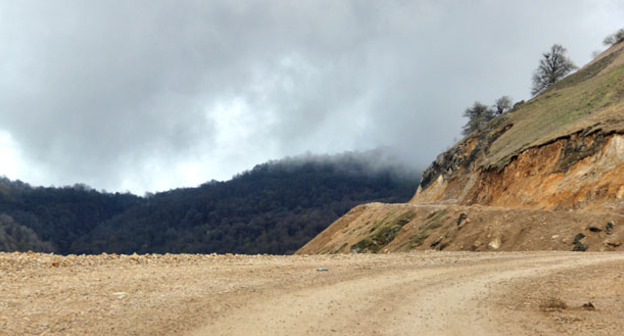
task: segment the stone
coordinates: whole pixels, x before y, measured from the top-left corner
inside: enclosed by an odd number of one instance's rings
[[[463,222],[467,220],[468,218],[467,214],[463,213],[461,213],[457,221],[457,226],[461,226],[463,223]],[[469,222],[468,220],[467,222]]]
[[[614,229],[615,223],[613,221],[609,221],[606,225],[606,226],[605,230],[608,235],[610,235],[611,234],[613,229]]]
[[[585,235],[582,233],[577,234],[574,238],[574,240],[573,244],[575,244],[580,243],[580,242],[584,237],[585,239]]]
[[[588,230],[591,232],[600,232],[603,230],[597,226],[593,224],[591,224],[590,226],[589,224]]]
[[[129,294],[125,292],[115,292],[111,294],[113,295],[118,299],[123,299]]]
[[[444,237],[440,237],[430,244],[430,248],[434,248],[440,244],[442,242],[443,238]]]
[[[586,236],[582,233],[578,233],[574,238],[573,247],[572,251],[582,252],[586,251],[588,247],[586,244],[582,243],[582,241],[585,237]]]
[[[499,238],[497,238],[493,240],[488,244],[488,248],[495,250],[499,249],[501,244],[501,242]]]

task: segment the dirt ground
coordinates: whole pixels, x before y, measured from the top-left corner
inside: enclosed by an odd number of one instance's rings
[[[594,252],[607,252],[624,251],[624,215],[620,213],[604,212],[577,212],[536,209],[502,208],[476,205],[466,206],[451,204],[397,204],[369,203],[355,207],[302,247],[296,254],[324,254],[341,253],[348,254],[354,251],[401,252],[416,250],[429,250],[489,252],[536,251],[571,251],[578,249]]]
[[[522,252],[488,253],[426,251],[409,253],[306,256],[142,255],[59,256],[33,253],[0,253],[0,335],[566,335],[570,334],[615,335],[624,330],[624,253]]]

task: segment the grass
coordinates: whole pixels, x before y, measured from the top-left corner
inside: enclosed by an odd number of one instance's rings
[[[393,218],[393,213],[389,214],[387,217],[380,221],[375,222],[370,232],[370,235],[361,240],[351,247],[351,252],[359,253],[360,252],[369,252],[376,253],[386,246],[395,239],[397,234],[403,226],[407,224],[415,217],[415,213],[411,210],[401,214],[398,216]]]
[[[624,131],[624,65],[620,65],[607,72],[600,73],[615,60],[622,57],[623,49],[619,49],[611,54],[559,82],[541,94],[506,115],[506,119],[493,122],[487,132],[493,133],[507,125],[513,125],[509,130],[496,139],[488,149],[483,166],[500,169],[507,165],[512,158],[524,149],[548,143],[556,139],[587,128],[597,128],[608,129],[612,131]],[[599,122],[609,119],[609,124]]]
[[[409,249],[412,249],[421,246],[424,242],[430,235],[430,231],[434,230],[443,226],[447,219],[448,210],[444,209],[442,210],[436,211],[429,215],[427,219],[426,223],[419,228],[418,232],[411,236],[409,240]]]
[[[597,61],[585,68],[583,71],[577,72],[561,80],[554,85],[554,89],[561,89],[572,86],[577,85],[584,81],[592,78],[599,74],[603,70],[616,59],[622,51],[622,48]]]
[[[348,245],[348,243],[345,243],[343,244],[337,249],[331,252],[331,254],[337,254],[342,252]]]

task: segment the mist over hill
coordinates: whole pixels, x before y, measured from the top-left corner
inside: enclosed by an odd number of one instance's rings
[[[0,179],[0,227],[13,228],[0,232],[0,250],[27,250],[50,251],[62,254],[102,253],[183,253],[292,253],[357,204],[376,201],[389,202],[405,202],[412,196],[420,178],[420,173],[397,164],[382,151],[318,156],[309,154],[261,164],[224,182],[210,181],[196,188],[177,189],[141,197],[127,193],[114,193],[100,192],[81,184],[64,187],[34,187],[20,181]]]

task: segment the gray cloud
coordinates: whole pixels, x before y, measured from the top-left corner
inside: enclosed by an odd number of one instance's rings
[[[263,161],[310,151],[320,153],[389,146],[414,165],[425,166],[460,135],[463,109],[478,100],[488,103],[505,94],[518,100],[529,98],[530,77],[541,53],[554,43],[564,44],[578,65],[586,63],[606,35],[620,28],[624,7],[619,1],[526,1],[513,3],[498,1],[257,1],[162,1],[78,2],[20,1],[0,5],[0,147],[0,153],[13,152],[4,174],[36,184],[71,184],[82,181],[98,188],[139,192],[197,184],[214,178],[223,179]]]

